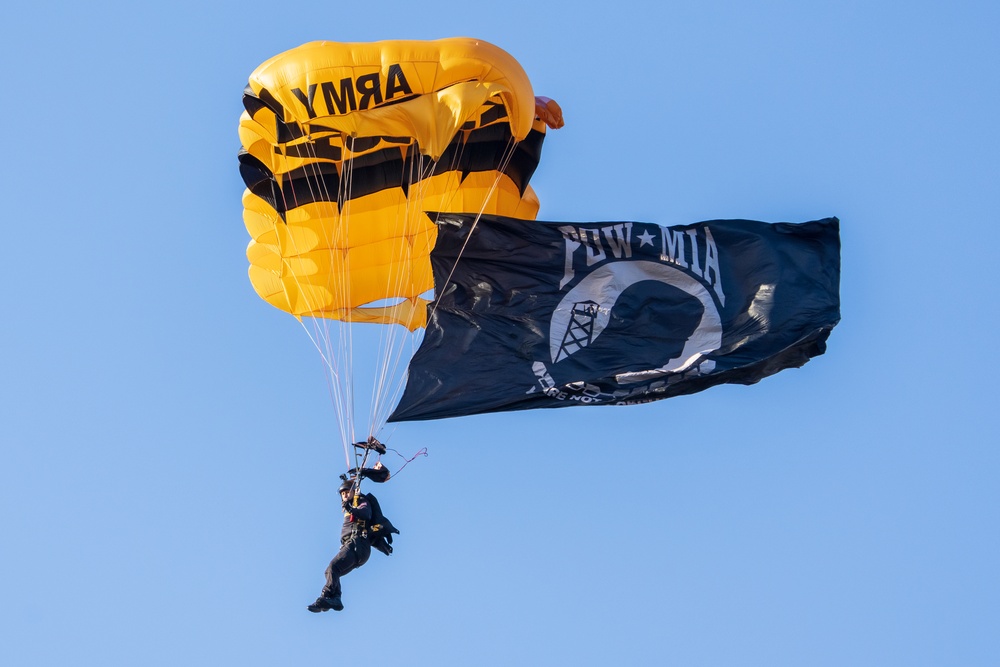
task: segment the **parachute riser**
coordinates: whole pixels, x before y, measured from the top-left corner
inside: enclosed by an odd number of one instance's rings
[[[354,479],[353,490],[353,501],[354,508],[358,506],[360,492],[361,472],[365,467],[371,451],[375,451],[380,455],[386,453],[386,446],[370,435],[367,441],[353,443],[355,449],[363,449],[364,453],[361,462],[357,467],[358,472]]]

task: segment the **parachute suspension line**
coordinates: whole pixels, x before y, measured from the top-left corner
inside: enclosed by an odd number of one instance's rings
[[[300,322],[327,368],[328,391],[335,409],[346,461],[350,462],[350,444],[358,433],[356,429],[354,371],[354,338],[350,312],[339,313],[343,320],[332,323],[320,314],[325,304],[312,302],[320,292],[296,271],[288,271],[298,288],[297,299],[312,316],[312,334],[300,316]],[[349,247],[348,239],[354,170],[354,141],[344,136],[345,154],[337,184],[337,196],[332,196],[328,171],[333,165],[319,156],[312,143],[306,142],[300,148],[310,156],[304,164],[305,182],[312,205],[336,207],[329,216],[340,219],[329,232],[334,236],[325,240],[333,279],[328,286],[340,303],[350,304],[350,255],[343,249]],[[444,200],[435,202],[436,210],[446,210],[461,193],[462,175],[458,168],[468,147],[468,134],[461,132],[456,151],[451,151],[451,165],[440,164],[413,150],[401,185],[408,194],[404,205],[398,210],[396,231],[400,237],[407,237],[415,219],[424,215],[426,195],[439,168],[446,167],[441,178],[455,178],[455,186],[447,189]],[[384,426],[393,406],[403,391],[405,376],[400,373],[407,346],[399,340],[408,337],[414,350],[423,331],[410,335],[393,326],[377,327],[380,337],[376,381],[373,392],[368,436],[374,436]],[[497,203],[492,201],[517,147],[517,141],[510,140],[502,154],[498,171],[474,218],[470,235],[487,208]],[[309,262],[308,254],[316,248],[295,248],[304,236],[298,224],[292,224],[285,235],[290,252],[286,252],[287,262]],[[386,294],[401,294],[404,272],[393,272],[396,284],[388,286]],[[408,261],[406,243],[395,243],[397,262]],[[294,188],[280,190],[284,199],[299,200]],[[298,202],[286,202],[285,211],[297,208]],[[424,234],[431,235],[436,231],[432,228]],[[335,340],[333,327],[340,333]],[[459,260],[465,248],[464,244],[459,253]],[[429,237],[422,240],[429,245]]]
[[[332,321],[320,314],[324,304],[311,302],[314,289],[310,285],[299,283],[300,291],[305,300],[308,312],[312,313],[313,340],[325,365],[329,392],[342,442],[346,463],[350,462],[349,444],[353,434],[352,386],[353,368],[348,350],[350,345],[349,328],[337,321]],[[311,200],[316,207],[332,207],[331,217],[344,218],[343,203],[351,198],[344,195],[344,179],[338,179],[338,192],[332,193],[323,174],[324,161],[317,154],[312,143],[307,143],[303,146],[310,154],[310,161],[304,166],[307,171],[306,183],[309,188]],[[338,262],[336,256],[344,246],[338,232],[334,237],[324,239],[331,267],[343,266],[343,262]],[[330,271],[334,278],[327,286],[336,298],[346,290],[346,273]],[[342,225],[335,225],[336,230]]]
[[[344,354],[344,346],[350,343],[344,339],[345,327],[337,322],[323,317],[315,317],[313,322],[321,332],[326,345],[331,398],[340,432],[345,458],[349,460],[349,451],[348,444],[351,440],[353,429],[352,399],[351,392],[353,371],[350,354]],[[343,179],[338,179],[338,191],[334,193],[330,192],[327,182],[322,173],[322,164],[314,150],[314,145],[310,142],[308,146],[315,160],[315,187],[322,193],[314,199],[328,203],[326,205],[334,208],[333,215],[339,219],[343,217]],[[328,260],[332,268],[338,265],[336,256],[341,246],[341,240],[336,236],[324,240],[327,247]],[[345,280],[343,274],[326,286],[334,293],[334,298],[344,290]],[[339,230],[339,224],[333,228]]]
[[[337,365],[337,356],[331,345],[331,338],[328,323],[316,315],[322,306],[313,302],[314,294],[309,285],[300,281],[298,270],[285,271],[286,277],[290,276],[295,282],[299,299],[303,302],[312,322],[312,332],[300,316],[297,319],[318,352],[326,369],[325,375],[332,403],[336,406],[345,400],[339,388],[347,385],[342,380],[342,372]],[[284,208],[285,237],[288,247],[282,250],[285,264],[297,264],[306,261],[303,256],[310,249],[298,247],[300,232],[293,220],[290,224],[286,212],[298,208],[299,204],[294,189],[282,187],[280,191]],[[309,153],[309,158],[303,165],[304,180],[312,202],[331,202],[323,174],[322,164],[311,143],[307,143],[303,146]],[[338,419],[338,425],[344,445],[345,461],[349,463],[349,455],[346,444],[349,440],[349,434],[343,421]]]
[[[387,356],[387,377],[395,381],[384,389],[380,406],[376,411],[379,426],[384,425],[403,390],[405,383],[404,359],[410,359],[422,338],[423,330],[415,333],[400,333],[398,343],[394,343],[392,353]],[[440,164],[435,160],[428,160],[425,166],[423,156],[419,156],[411,166],[409,175],[410,185],[408,191],[412,193],[406,209],[406,220],[411,221],[426,215],[424,203],[427,192]],[[424,242],[429,244],[429,236],[433,233],[429,230],[424,232]],[[405,341],[409,341],[409,351],[404,344]]]
[[[401,370],[405,359],[412,357],[422,337],[421,333],[409,335],[410,346],[408,351],[400,341],[390,341],[385,357],[386,361],[385,371],[380,378],[384,383],[393,378],[397,381],[390,385],[384,384],[380,386],[378,401],[373,407],[377,427],[381,428],[387,421],[393,407],[399,400],[405,385],[405,374]],[[424,165],[424,157],[416,150],[414,159],[410,161],[409,173],[403,176],[408,179],[407,190],[409,194],[404,220],[407,225],[417,218],[426,214],[424,203],[426,193],[430,186],[431,180],[439,171],[440,161],[430,160]],[[453,173],[459,165],[466,146],[465,136],[463,132],[459,150],[455,152],[450,164],[446,165],[445,174]],[[454,176],[459,180],[450,197],[455,198],[461,180],[461,176]],[[451,199],[439,203],[439,208],[450,208]],[[433,233],[428,230],[425,234],[429,237]],[[405,334],[400,334],[399,338],[405,338]],[[423,239],[429,243],[429,238]]]
[[[376,435],[385,424],[403,385],[400,369],[407,341],[412,345],[420,334],[410,332],[409,327],[392,325],[380,328],[379,353],[380,364],[376,373],[376,381],[373,387],[371,408],[372,422],[370,435]],[[407,238],[417,217],[423,215],[423,204],[429,181],[437,164],[432,161],[426,168],[423,163],[424,159],[416,149],[412,154],[414,159],[408,160],[409,170],[401,176],[405,181],[399,185],[407,194],[404,206],[397,216],[395,233],[401,238]],[[396,282],[387,285],[387,294],[401,294],[405,272],[394,272]],[[408,257],[407,246],[400,242],[395,261],[412,261],[412,255]]]
[[[353,138],[344,137],[343,144],[347,155],[342,165],[342,171],[337,195],[338,219],[335,236],[330,242],[333,266],[337,265],[336,254],[341,253],[343,260],[340,264],[340,274],[335,286],[340,292],[346,308],[351,309],[350,252],[346,249],[350,248],[350,217],[353,198],[354,160],[355,144]],[[354,382],[355,378],[354,357],[354,329],[350,324],[349,311],[340,322],[335,325],[339,334],[338,339],[342,359],[347,368],[344,380],[341,384],[344,394],[344,401],[339,407],[339,418],[345,422],[346,436],[342,443],[347,452],[356,435]]]
[[[387,392],[386,387],[391,374],[391,354],[400,346],[398,340],[402,335],[393,324],[379,329],[377,362],[371,396],[370,409],[371,421],[368,434],[373,436],[379,432],[384,423],[380,415],[383,398]],[[410,174],[401,173],[399,187],[406,195],[401,206],[396,208],[396,213],[392,221],[394,225],[391,236],[401,240],[396,246],[394,254],[389,260],[396,263],[401,263],[407,260],[406,245],[401,241],[408,237],[410,203],[415,195],[412,160],[405,160],[410,166]],[[404,278],[401,270],[386,273],[384,289],[387,295],[400,294]]]
[[[498,174],[474,219],[468,233],[465,238],[448,275],[441,287],[442,293],[451,281],[452,277],[477,225],[486,208],[487,204],[493,196],[501,179],[514,155],[518,144],[517,140],[511,139],[505,150],[498,169]],[[435,297],[429,316],[428,321],[434,317],[439,304]]]
[[[313,333],[300,318],[298,318],[301,326],[317,350],[326,368],[325,374],[332,403],[336,406],[341,399],[339,391],[340,381],[340,375],[336,366],[332,360],[329,340],[329,336],[322,337],[322,331],[317,323],[317,318],[313,318]],[[345,424],[343,420],[337,419],[337,424],[341,434],[341,439],[345,442],[349,441],[349,434],[345,429]],[[345,445],[344,449],[345,457],[345,463],[350,467],[350,455]],[[324,344],[320,345],[319,340],[323,340]]]
[[[349,364],[342,366],[350,356],[338,353],[334,343],[338,342],[343,347],[342,337],[336,341],[332,333],[333,327],[337,327],[340,332],[343,328],[318,314],[324,304],[310,303],[312,290],[307,285],[305,290],[299,290],[307,296],[307,309],[313,314],[312,321],[316,339],[324,341],[320,354],[326,367],[326,375],[331,402],[333,406],[346,460],[349,465],[349,453],[348,444],[351,440],[352,430],[350,405],[351,401],[350,392],[352,369]],[[334,208],[333,215],[340,216],[342,199],[339,191],[337,197],[333,197],[323,173],[324,162],[318,155],[313,144],[310,142],[305,144],[311,159],[307,166],[310,176],[306,180],[312,200],[316,206]],[[335,257],[338,245],[336,238],[325,239],[331,267],[336,265]]]

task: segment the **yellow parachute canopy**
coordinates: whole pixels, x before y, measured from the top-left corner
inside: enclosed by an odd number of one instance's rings
[[[432,41],[390,41],[371,43],[312,42],[281,54],[260,65],[250,77],[239,127],[241,173],[247,188],[243,198],[245,224],[251,238],[247,251],[251,284],[265,301],[291,314],[359,322],[399,323],[411,330],[424,326],[427,302],[420,296],[433,288],[429,257],[437,232],[426,212],[489,213],[533,220],[539,204],[528,183],[538,161],[546,125],[560,128],[562,120],[558,104],[546,98],[535,98],[523,68],[505,51],[479,40],[462,38]]]

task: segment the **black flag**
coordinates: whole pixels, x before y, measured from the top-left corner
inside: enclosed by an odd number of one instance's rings
[[[567,223],[530,221],[502,217],[441,214],[438,219],[439,237],[431,256],[438,298],[429,307],[425,339],[411,361],[405,393],[389,421],[424,420],[489,412],[582,405],[628,405],[693,393],[721,383],[752,384],[783,369],[797,367],[825,351],[826,338],[839,320],[840,244],[837,218],[797,224],[725,219],[669,228],[642,222]]]

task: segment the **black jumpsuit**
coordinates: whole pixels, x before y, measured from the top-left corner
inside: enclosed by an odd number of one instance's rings
[[[371,508],[362,495],[358,499],[358,506],[354,507],[352,502],[345,504],[345,516],[341,534],[341,547],[330,563],[326,571],[326,585],[323,590],[323,597],[337,598],[341,596],[340,577],[365,564],[370,557],[371,549],[364,527],[371,518]]]

